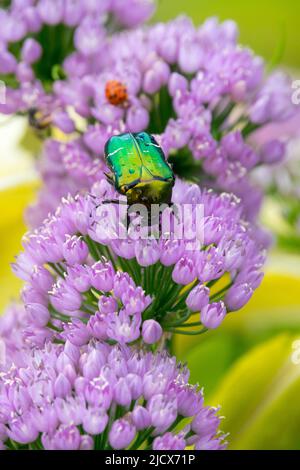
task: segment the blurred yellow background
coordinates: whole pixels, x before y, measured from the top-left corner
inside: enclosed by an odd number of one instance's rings
[[[27,205],[35,199],[35,191],[38,185],[38,178],[34,164],[34,154],[36,147],[36,143],[30,146],[32,149],[26,149],[27,123],[25,118],[12,118],[5,116],[0,116],[0,232],[1,259],[0,272],[0,312],[10,302],[17,297],[22,283],[14,276],[10,268],[10,264],[21,248],[21,239],[26,229],[24,221],[24,211]]]

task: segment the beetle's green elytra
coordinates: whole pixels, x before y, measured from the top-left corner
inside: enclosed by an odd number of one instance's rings
[[[156,141],[153,136],[145,132],[139,133],[127,133],[111,137],[106,144],[105,149],[105,157],[108,165],[112,173],[108,178],[118,192],[127,196],[128,204],[141,203],[150,206],[151,204],[170,203],[171,201],[172,188],[174,184],[174,175],[172,170],[166,161],[163,151]]]

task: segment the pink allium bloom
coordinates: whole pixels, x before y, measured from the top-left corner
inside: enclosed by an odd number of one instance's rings
[[[117,216],[121,206],[115,205],[115,214],[106,224],[102,217],[106,204],[100,205],[103,200],[117,197],[110,185],[103,180],[94,186],[90,194],[66,198],[54,214],[37,229],[25,237],[23,244],[25,251],[17,259],[13,269],[26,283],[22,294],[28,317],[25,335],[34,343],[34,327],[38,328],[37,341],[41,341],[41,329],[45,331],[44,339],[51,335],[60,340],[67,340],[80,347],[92,338],[129,344],[143,339],[146,344],[152,344],[164,339],[163,332],[181,333],[180,325],[188,326],[188,319],[197,314],[198,333],[202,333],[207,328],[216,328],[224,319],[227,310],[237,310],[247,302],[255,289],[259,286],[263,275],[261,269],[265,260],[264,243],[259,241],[259,230],[242,219],[242,204],[233,195],[225,194],[218,195],[211,191],[201,191],[198,186],[177,181],[173,191],[173,202],[179,204],[190,203],[192,208],[197,204],[203,204],[205,217],[201,220],[204,236],[202,245],[190,246],[191,239],[164,239],[160,233],[159,238],[139,239],[134,231],[129,230],[125,239],[118,238],[118,229],[123,228],[123,219],[118,220]],[[227,277],[225,284],[218,281]]]
[[[188,384],[189,373],[186,368],[176,363],[176,359],[165,353],[155,353],[139,351],[128,347],[112,346],[94,340],[82,347],[75,346],[68,342],[64,345],[47,343],[43,349],[28,349],[24,354],[22,367],[8,365],[0,374],[0,401],[1,405],[0,420],[0,437],[1,445],[10,448],[12,439],[15,447],[57,450],[105,449],[108,445],[114,449],[139,448],[147,438],[152,448],[167,450],[183,449],[188,445],[200,446],[199,441],[203,449],[208,448],[223,449],[226,445],[224,437],[219,430],[220,419],[216,413],[217,409],[204,407],[202,391]],[[171,429],[174,422],[183,420],[186,416],[191,418],[191,424],[178,433]],[[181,404],[183,395],[189,405],[182,408]],[[152,380],[159,377],[160,389]]]

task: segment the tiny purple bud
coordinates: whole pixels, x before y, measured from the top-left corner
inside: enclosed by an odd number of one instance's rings
[[[90,450],[94,450],[94,442],[93,438],[89,435],[83,435],[82,434],[81,439],[79,450],[86,450],[84,451]]]
[[[71,265],[84,263],[88,255],[89,251],[87,246],[85,242],[80,237],[74,236],[67,236],[63,246],[63,255],[67,263]]]
[[[201,311],[201,321],[204,326],[210,329],[214,329],[218,327],[220,325],[224,318],[226,314],[226,309],[224,304],[221,300],[220,302],[212,303],[205,306],[203,308]]]
[[[196,271],[195,264],[193,260],[185,256],[180,259],[176,264],[173,270],[172,274],[172,278],[177,284],[181,284],[186,285],[190,283],[195,279],[196,275]]]
[[[37,303],[29,303],[25,305],[26,312],[27,312],[32,323],[36,326],[41,327],[46,326],[50,319],[50,314],[48,308],[41,304]]]
[[[216,414],[216,409],[207,407],[204,407],[195,417],[192,423],[192,430],[200,436],[198,437],[203,437],[207,435],[211,435],[212,436],[216,434],[218,427],[220,423],[220,418]]]
[[[29,6],[22,12],[24,16],[24,19],[28,28],[29,32],[37,32],[41,29],[42,23],[42,21],[36,7],[32,6]]]
[[[194,73],[199,69],[203,62],[203,52],[199,44],[194,38],[187,38],[183,40],[183,42],[179,50],[179,55],[178,59],[179,65],[182,71],[186,73]]]
[[[243,283],[241,284],[235,284],[230,288],[225,297],[225,301],[228,311],[235,311],[240,309],[249,301],[253,294],[253,290],[251,286],[247,283]]]
[[[71,390],[71,384],[67,377],[66,378],[64,374],[60,373],[56,379],[54,385],[54,392],[56,397],[64,398],[65,397],[70,394]]]
[[[67,284],[67,282],[60,279],[53,288],[50,294],[50,300],[54,308],[58,311],[68,314],[71,312],[78,310],[81,306],[82,300],[80,293],[71,286]]]
[[[153,444],[152,446],[153,450],[185,450],[186,446],[185,438],[181,435],[177,435],[170,432],[169,432],[161,436],[159,436],[154,439]]]
[[[91,286],[90,279],[89,267],[78,264],[79,265],[72,266],[68,266],[67,271],[68,275],[67,276],[66,281],[80,293],[85,292],[89,290]]]
[[[165,37],[163,41],[159,44],[159,53],[161,57],[169,63],[173,63],[176,61],[177,57],[177,52],[178,50],[176,38],[172,37]]]
[[[261,151],[261,157],[263,162],[267,164],[272,164],[280,162],[283,158],[285,151],[285,144],[282,142],[278,140],[273,140],[264,144]]]
[[[27,444],[36,440],[39,434],[37,430],[33,425],[32,421],[30,419],[26,419],[26,413],[23,416],[10,423],[10,429],[7,430],[8,435],[12,440],[22,444]]]
[[[177,405],[176,400],[172,399],[166,395],[161,394],[157,394],[151,397],[147,405],[147,408],[150,414],[152,426],[159,428],[160,430],[164,430],[168,429],[170,425],[174,422],[177,416]]]
[[[116,420],[112,425],[111,429],[109,433],[109,442],[113,449],[119,450],[120,449],[125,449],[132,441],[135,437],[136,433],[136,429],[130,419],[130,416],[126,416],[126,417]]]
[[[132,398],[133,400],[137,400],[142,394],[143,390],[142,378],[138,375],[133,373],[129,373],[127,376],[127,383],[130,389]]]
[[[101,369],[104,364],[104,360],[102,352],[98,349],[94,348],[89,353],[85,359],[83,367],[83,376],[89,379],[93,379],[94,377],[98,377],[100,374]]]
[[[118,305],[117,301],[114,297],[110,296],[103,296],[105,295],[101,296],[98,302],[98,304],[99,310],[101,314],[105,314],[114,312],[118,311]]]
[[[72,27],[76,26],[80,21],[84,12],[83,9],[84,9],[84,5],[83,3],[79,1],[69,0],[65,0],[64,3],[64,23],[69,26]]]
[[[77,363],[80,357],[80,349],[69,341],[67,340],[65,343],[64,349],[64,353],[69,357],[74,364],[78,364]]]
[[[162,328],[159,323],[154,320],[147,320],[143,323],[142,330],[142,335],[143,339],[146,344],[153,344],[157,342],[161,337],[163,332]]]
[[[114,399],[118,404],[126,407],[129,406],[132,400],[131,392],[127,382],[126,378],[121,377],[115,385],[114,388]]]
[[[32,284],[38,289],[42,292],[48,292],[51,288],[53,284],[53,278],[49,271],[42,266],[35,266],[33,270],[33,272],[31,276]]]
[[[37,8],[40,16],[44,23],[51,25],[55,25],[60,23],[62,21],[63,17],[64,4],[63,0],[40,0],[40,1]]]
[[[193,288],[190,292],[186,300],[186,303],[189,309],[193,312],[197,312],[199,311],[205,306],[209,303],[209,288],[203,285],[199,284]]]
[[[48,302],[47,300],[47,296],[43,293],[33,288],[31,284],[26,284],[22,290],[21,296],[23,301],[25,304],[32,303],[38,303],[43,305],[46,306]]]
[[[34,74],[31,67],[27,64],[24,62],[20,62],[17,67],[16,76],[19,82],[30,82],[33,80],[34,76]]]
[[[92,435],[96,435],[102,433],[106,427],[108,420],[108,416],[105,410],[101,408],[96,408],[90,407],[84,411],[83,422],[83,427],[84,431]]]
[[[81,439],[80,433],[78,429],[75,425],[61,425],[56,432],[53,437],[54,449],[59,450],[78,450],[80,445]]]
[[[143,107],[141,106],[131,106],[128,111],[126,121],[128,129],[131,132],[141,132],[141,131],[146,129],[149,123],[149,114],[147,110]]]
[[[135,253],[137,261],[141,266],[146,267],[155,264],[159,260],[160,256],[160,248],[157,240],[150,239],[146,239],[138,240],[135,246]]]
[[[117,271],[114,278],[114,288],[113,288],[115,296],[119,298],[122,298],[123,294],[128,290],[129,286],[135,287],[134,281],[132,279],[129,275],[129,274],[125,272]]]
[[[137,430],[139,431],[146,428],[150,427],[151,423],[151,418],[148,410],[142,406],[140,405],[136,405],[132,412],[132,416],[133,422]]]
[[[161,263],[165,266],[170,266],[174,264],[182,257],[184,250],[184,244],[179,240],[175,240],[169,239],[167,240],[163,240],[162,243],[160,259]]]
[[[99,290],[104,292],[108,292],[113,289],[114,281],[114,277],[115,273],[111,263],[109,262],[101,262],[99,261],[92,266],[90,272],[90,277],[91,283],[93,287]]]
[[[160,89],[161,85],[161,80],[159,74],[153,69],[149,69],[151,70],[147,70],[144,76],[143,86],[143,90],[147,93],[150,94],[154,94]]]
[[[38,61],[42,54],[42,49],[40,45],[36,40],[32,38],[27,38],[29,39],[26,39],[22,47],[21,54],[22,59],[26,64],[30,64],[30,65]]]
[[[173,97],[179,92],[183,92],[187,91],[188,86],[188,82],[186,78],[182,75],[176,72],[175,72],[171,74],[169,81],[168,87],[170,95]]]
[[[72,322],[64,324],[64,337],[70,341],[73,345],[77,346],[81,346],[87,343],[91,337],[90,332],[86,325],[80,320],[76,318],[72,318]]]

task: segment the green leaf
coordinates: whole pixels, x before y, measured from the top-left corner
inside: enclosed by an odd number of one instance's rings
[[[256,347],[235,363],[209,402],[222,405],[222,413],[226,418],[222,424],[223,431],[230,433],[229,440],[231,449],[300,449],[299,425],[300,419],[300,343],[299,338],[288,334],[282,334],[265,343]]]

